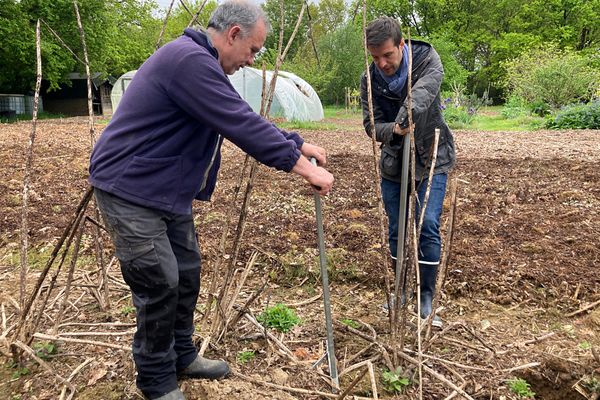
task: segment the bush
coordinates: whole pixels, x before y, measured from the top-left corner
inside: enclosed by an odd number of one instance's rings
[[[515,119],[529,114],[529,111],[527,103],[523,98],[516,96],[510,96],[506,101],[503,107],[501,112],[502,116],[508,119]]]
[[[458,107],[451,103],[447,104],[443,111],[445,121],[453,128],[464,128],[472,123],[477,113],[472,109],[465,108],[464,106],[458,106]]]
[[[476,94],[465,95],[465,87],[455,82],[452,85],[452,93],[448,94],[448,93],[443,94],[442,108],[445,121],[453,128],[463,128],[471,124],[475,118],[479,109],[483,106],[491,104],[491,100],[487,98],[487,92],[483,97],[479,98]]]
[[[587,104],[575,104],[564,107],[546,122],[546,127],[556,129],[600,129],[600,100],[596,100]]]
[[[504,64],[507,71],[506,85],[511,94],[521,97],[531,104],[535,103],[542,106],[538,113],[542,112],[545,104],[555,110],[562,106],[579,101],[589,101],[600,83],[600,71],[591,67],[589,59],[580,54],[568,49],[559,48],[555,45],[548,45],[547,47],[522,53],[518,58]]]

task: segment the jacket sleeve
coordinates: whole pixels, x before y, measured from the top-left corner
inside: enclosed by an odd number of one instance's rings
[[[301,148],[304,143],[304,140],[298,133],[294,132],[288,132],[282,129],[280,129],[276,127],[276,129],[279,129],[282,134],[289,140],[293,140],[296,144],[299,150]]]
[[[413,77],[412,90],[412,99],[413,121],[418,120],[420,115],[427,112],[429,108],[438,95],[440,90],[441,84],[444,74],[442,63],[438,53],[432,47],[427,57],[423,71],[419,77]],[[407,100],[405,100],[398,113],[395,121],[401,125],[407,126],[408,123]]]
[[[375,125],[376,141],[386,144],[389,144],[394,137],[393,130],[395,122],[385,121],[383,114],[378,103],[373,98],[373,110]],[[361,103],[363,115],[363,125],[368,136],[371,136],[371,126],[368,101],[367,78],[364,72],[361,78]]]
[[[194,51],[185,55],[173,66],[171,79],[167,87],[169,97],[179,106],[200,123],[210,127],[264,165],[288,172],[293,168],[301,154],[298,145],[304,141],[295,133],[283,132],[273,124],[254,112],[246,101],[242,99],[232,85],[215,58],[208,54],[200,51]]]

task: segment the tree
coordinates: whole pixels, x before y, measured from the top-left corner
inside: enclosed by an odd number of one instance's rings
[[[268,49],[276,50],[278,48],[281,14],[281,0],[268,0],[262,5],[272,26],[272,29],[265,42],[264,46]],[[286,0],[283,4],[284,9],[283,16],[284,29],[283,42],[283,46],[286,45],[293,32],[299,15],[305,0]],[[308,38],[308,19],[306,11],[304,14],[297,33],[288,53],[287,57],[293,58],[300,47],[305,43]],[[311,15],[315,13],[315,8],[311,5]]]
[[[160,23],[152,14],[157,5],[153,1],[123,0],[88,0],[78,2],[86,37],[91,71],[119,75],[125,71],[138,67],[153,51]],[[35,79],[35,50],[34,25],[38,18],[43,19],[64,41],[76,54],[80,55],[82,47],[75,19],[72,0],[0,0],[0,32],[11,40],[4,40],[0,52],[2,58],[0,62],[0,92],[24,93],[32,89]],[[50,88],[54,89],[67,82],[67,74],[71,72],[83,72],[84,68],[60,43],[50,32],[44,24],[42,39],[43,78],[50,83]]]

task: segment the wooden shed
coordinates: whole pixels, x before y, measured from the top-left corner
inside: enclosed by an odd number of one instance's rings
[[[49,83],[43,81],[42,88],[42,95],[44,102],[44,111],[71,116],[79,116],[88,115],[87,94],[87,84],[85,74],[75,73],[70,73],[68,77],[71,83],[70,86],[64,85],[58,90],[48,92]],[[95,115],[112,115],[112,107],[110,99],[110,94],[116,79],[111,76],[104,78],[101,77],[101,73],[92,73],[92,102]]]

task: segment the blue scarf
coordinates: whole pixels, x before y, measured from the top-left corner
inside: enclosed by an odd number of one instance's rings
[[[386,76],[378,67],[377,70],[380,75],[388,84],[388,89],[401,98],[402,92],[407,81],[408,75],[408,47],[405,43],[402,49],[402,59],[401,64],[395,74],[391,76]]]

